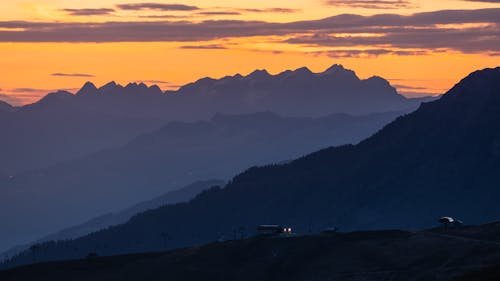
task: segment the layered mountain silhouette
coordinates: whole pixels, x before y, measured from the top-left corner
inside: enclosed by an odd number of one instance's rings
[[[189,122],[171,122],[154,132],[141,135],[123,146],[103,151],[46,168],[0,179],[0,228],[4,230],[1,235],[0,247],[6,247],[35,240],[57,230],[98,215],[125,208],[143,200],[155,197],[177,187],[202,179],[216,178],[225,180],[251,166],[284,161],[295,158],[324,147],[349,143],[355,143],[372,134],[397,117],[400,113],[385,113],[360,116],[337,114],[321,118],[285,118],[269,112],[244,115],[217,115],[209,121]]]
[[[445,215],[455,216],[467,223],[477,223],[495,220],[500,212],[497,199],[500,195],[500,129],[500,67],[474,72],[457,84],[439,100],[423,104],[417,111],[399,118],[371,137],[358,144],[325,149],[284,164],[252,168],[234,178],[223,188],[214,188],[199,195],[188,203],[166,206],[139,214],[126,223],[74,240],[43,245],[46,257],[52,259],[79,258],[96,251],[101,255],[148,251],[154,251],[164,247],[173,248],[202,244],[217,240],[221,235],[233,233],[234,229],[254,229],[255,225],[276,223],[292,226],[299,233],[317,232],[328,227],[336,226],[343,230],[385,228],[416,228],[434,224],[436,218]],[[164,241],[162,233],[168,233],[168,246]],[[20,259],[31,259],[30,252]]]
[[[385,80],[379,77],[374,77],[364,80],[359,79],[353,71],[345,69],[339,65],[335,65],[323,73],[314,73],[304,68],[272,75],[263,70],[253,72],[247,76],[236,75],[217,79],[205,78],[182,87],[177,91],[163,92],[157,85],[149,87],[142,83],[131,83],[125,86],[111,82],[99,88],[88,81],[75,95],[63,90],[49,94],[36,103],[14,110],[6,104],[0,104],[0,129],[5,137],[0,139],[0,176],[12,176],[22,172],[45,167],[104,149],[112,148],[124,144],[134,137],[159,128],[168,121],[191,121],[208,120],[216,114],[247,114],[266,111],[270,111],[283,116],[308,117],[318,117],[338,113],[365,115],[378,112],[401,111],[408,112],[417,108],[422,99],[407,99],[397,93],[395,89]]]
[[[218,180],[208,180],[196,182],[176,190],[167,193],[161,196],[134,205],[118,212],[105,214],[91,219],[81,224],[70,227],[64,229],[27,244],[14,247],[0,254],[0,258],[12,257],[36,244],[50,241],[54,241],[74,239],[105,228],[127,222],[133,216],[144,211],[157,208],[164,205],[175,204],[183,202],[187,202],[203,191],[215,186],[222,186],[225,182]]]

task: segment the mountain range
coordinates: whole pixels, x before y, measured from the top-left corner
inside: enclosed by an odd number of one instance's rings
[[[329,227],[336,226],[343,230],[387,228],[417,228],[432,225],[439,216],[448,215],[457,217],[467,223],[480,223],[498,219],[500,207],[496,200],[500,195],[498,187],[500,183],[500,129],[500,67],[474,72],[462,80],[438,100],[422,104],[417,111],[398,118],[371,137],[357,144],[327,148],[286,163],[251,168],[235,177],[223,188],[211,188],[187,203],[165,206],[136,215],[126,223],[73,240],[42,245],[46,260],[80,258],[91,252],[107,255],[158,250],[165,247],[175,248],[202,244],[213,241],[238,229],[252,230],[256,225],[277,223],[292,226],[299,233],[317,232]],[[28,252],[12,262],[32,260],[33,254]],[[168,246],[165,241],[165,232],[168,237]]]
[[[218,113],[235,115],[269,111],[285,117],[321,117],[332,114],[339,113],[362,115],[393,111],[403,111],[408,112],[415,109],[424,99],[408,99],[398,94],[394,88],[385,80],[379,77],[373,77],[363,80],[358,78],[354,72],[339,65],[335,65],[321,73],[313,73],[306,68],[271,75],[263,70],[256,71],[246,76],[236,75],[218,79],[204,78],[182,87],[177,91],[163,92],[156,84],[149,87],[142,83],[131,83],[125,86],[111,82],[99,88],[88,82],[75,94],[64,91],[50,93],[37,102],[17,108],[12,107],[5,103],[0,103],[0,130],[3,136],[0,140],[0,176],[12,176],[24,172],[45,167],[76,158],[105,149],[121,146],[137,136],[157,129],[171,121],[182,121],[186,122],[208,120]]]
[[[225,180],[251,166],[286,161],[327,146],[358,142],[378,130],[401,114],[397,112],[358,116],[336,114],[320,118],[284,118],[269,112],[245,115],[216,115],[211,120],[195,122],[172,122],[155,131],[137,137],[124,145],[91,154],[48,167],[0,179],[0,228],[9,230],[2,232],[0,246],[6,247],[35,240],[52,232],[99,215],[126,208],[138,202],[152,198],[176,188],[199,180],[216,178]]]

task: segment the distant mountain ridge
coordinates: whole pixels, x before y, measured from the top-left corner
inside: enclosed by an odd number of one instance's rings
[[[320,118],[285,118],[270,112],[241,115],[216,114],[211,120],[195,122],[170,122],[159,129],[139,136],[125,144],[48,167],[9,177],[0,178],[0,228],[6,230],[1,233],[0,248],[31,241],[67,226],[110,211],[124,208],[138,202],[167,192],[174,187],[188,184],[201,179],[218,178],[224,180],[250,166],[280,162],[295,158],[324,147],[349,143],[355,143],[372,134],[402,113],[395,112],[358,116],[336,114]]]
[[[418,106],[419,100],[408,99],[398,94],[394,88],[383,78],[376,76],[363,80],[359,79],[353,71],[336,64],[321,73],[314,73],[305,67],[293,71],[289,70],[272,76],[265,70],[257,70],[246,76],[239,75],[227,76],[220,79],[204,78],[181,87],[178,91],[163,91],[156,85],[149,87],[143,83],[130,83],[124,87],[112,81],[99,88],[90,82],[86,83],[74,96],[64,90],[49,94],[38,102],[24,107],[28,108],[44,106],[64,105],[77,107],[81,110],[89,110],[117,115],[131,114],[140,118],[184,121],[207,119],[216,113],[239,114],[271,111],[284,116],[317,117],[335,113],[341,113],[363,115],[378,112],[399,111]]]
[[[222,234],[230,233],[239,228],[251,229],[260,224],[280,224],[292,226],[300,233],[317,232],[328,227],[337,226],[344,230],[357,229],[403,228],[412,229],[435,224],[436,217],[451,215],[469,224],[498,220],[500,209],[497,199],[500,195],[500,102],[500,67],[474,72],[458,83],[439,100],[423,104],[417,111],[398,118],[371,137],[357,144],[324,149],[285,164],[251,168],[233,178],[223,189],[215,188],[201,194],[188,203],[151,210],[135,216],[127,223],[71,241],[44,245],[46,257],[65,259],[84,256],[97,249],[103,255],[150,251],[166,247],[160,233],[168,233],[168,247],[173,248],[203,244],[215,240]],[[30,260],[30,253],[26,253],[25,259]],[[68,253],[67,248],[77,249]]]
[[[388,112],[409,112],[417,108],[424,99],[408,99],[398,94],[394,88],[385,80],[376,76],[363,80],[359,79],[353,71],[344,68],[340,65],[335,65],[321,73],[314,73],[305,67],[293,71],[288,70],[274,76],[263,70],[257,70],[246,76],[239,75],[229,76],[220,79],[204,78],[184,86],[177,91],[164,92],[156,85],[148,86],[143,83],[130,83],[124,87],[112,81],[98,88],[89,81],[75,94],[65,91],[59,91],[49,94],[33,104],[23,106],[15,109],[4,103],[0,103],[0,129],[5,137],[0,139],[0,176],[14,176],[19,173],[45,167],[105,149],[116,147],[124,144],[136,136],[152,131],[171,121],[181,121],[185,122],[207,120],[219,113],[237,115],[269,111],[285,117],[321,117],[338,113],[361,115]]]
[[[186,202],[190,200],[203,191],[215,186],[223,186],[225,182],[218,180],[207,180],[193,183],[179,189],[168,192],[163,195],[134,205],[118,212],[105,214],[91,219],[81,224],[66,228],[25,245],[17,246],[3,253],[0,253],[0,259],[7,257],[12,257],[25,250],[35,244],[50,241],[57,241],[74,239],[105,228],[127,222],[133,216],[144,211],[157,208],[161,206]]]

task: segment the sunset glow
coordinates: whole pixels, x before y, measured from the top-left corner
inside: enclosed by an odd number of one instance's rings
[[[12,0],[2,4],[0,15],[0,45],[2,73],[0,77],[0,99],[18,105],[32,102],[49,92],[58,89],[74,91],[88,80],[100,85],[112,80],[123,84],[138,81],[159,85],[164,90],[171,89],[205,76],[218,77],[239,73],[247,74],[253,70],[265,68],[273,73],[305,66],[316,72],[322,71],[336,62],[356,71],[362,79],[376,74],[387,79],[405,96],[419,96],[442,93],[472,70],[500,65],[500,3],[455,0],[437,1],[372,1],[334,1],[319,0],[263,1],[195,0],[178,2],[162,1],[87,0],[80,1],[42,0],[38,1]]]

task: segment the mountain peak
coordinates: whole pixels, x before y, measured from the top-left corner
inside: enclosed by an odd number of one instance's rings
[[[58,100],[57,101],[67,100],[73,98],[74,96],[73,94],[67,91],[62,90],[58,90],[58,91],[51,93],[48,94],[42,98],[39,102],[46,102]]]
[[[294,72],[298,74],[310,74],[314,73],[308,68],[306,67],[303,67],[296,69]]]
[[[123,87],[115,82],[116,81],[111,81],[98,89],[100,93],[105,94],[118,94]]]
[[[329,73],[342,72],[348,70],[344,68],[342,64],[335,64],[333,65],[323,72],[325,73]]]
[[[322,73],[323,75],[334,76],[344,79],[352,79],[359,80],[359,79],[354,71],[344,68],[343,65],[339,64],[335,64]]]
[[[109,82],[103,86],[102,85],[101,89],[107,87],[116,87],[117,85],[118,84],[114,81],[110,81],[112,82]]]
[[[258,69],[254,71],[247,76],[248,78],[259,79],[266,78],[270,76],[271,76],[268,72],[268,71],[264,69],[260,70],[258,70]]]
[[[98,94],[98,90],[96,86],[91,82],[86,82],[82,87],[76,94],[77,96],[96,95]]]
[[[487,68],[473,72],[463,79],[444,95],[442,99],[444,100],[457,101],[477,102],[482,103],[486,100],[494,100],[500,102],[500,66],[495,68]]]

